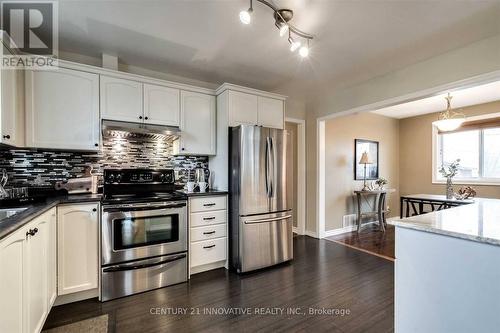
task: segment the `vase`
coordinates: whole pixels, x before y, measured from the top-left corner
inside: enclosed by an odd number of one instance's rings
[[[453,199],[453,193],[452,178],[450,177],[447,178],[446,187],[446,199]]]

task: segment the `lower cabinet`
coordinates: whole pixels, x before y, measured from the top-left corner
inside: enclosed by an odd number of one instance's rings
[[[92,203],[88,204],[80,204],[62,205],[58,207],[57,222],[58,240],[57,244],[58,260],[58,266],[57,271],[58,275],[58,295],[64,295],[94,289],[98,287],[98,234],[99,208],[98,203]]]
[[[0,242],[0,295],[0,332],[40,332],[53,302],[55,289],[55,265],[56,260],[55,253],[51,248],[51,244],[55,247],[56,236],[55,231],[55,208],[34,219],[17,231]]]
[[[190,248],[189,252],[190,260],[190,274],[194,274],[213,269],[223,267],[227,267],[228,249],[227,224],[227,196],[224,195],[220,196],[213,196],[193,197],[189,199],[189,204]]]

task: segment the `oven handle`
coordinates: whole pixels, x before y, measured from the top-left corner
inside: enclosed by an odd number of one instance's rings
[[[133,270],[146,268],[156,266],[162,265],[171,262],[176,261],[181,259],[186,258],[186,254],[179,254],[181,255],[177,255],[169,256],[167,259],[158,261],[151,262],[143,264],[136,264],[132,263],[126,264],[116,265],[105,268],[101,271],[106,272],[113,272]]]
[[[105,207],[103,208],[103,212],[125,212],[134,211],[155,210],[166,209],[181,208],[186,206],[186,204],[184,203],[180,203],[178,204],[169,205],[147,206],[134,207],[126,206],[121,206]]]

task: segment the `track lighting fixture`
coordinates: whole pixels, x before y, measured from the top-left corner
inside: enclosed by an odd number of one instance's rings
[[[253,11],[253,5],[252,0],[250,0],[250,6],[248,10],[244,10],[240,12],[239,16],[240,20],[242,23],[247,25],[251,23],[251,15]]]
[[[299,50],[299,52],[300,56],[304,58],[308,57],[309,53],[309,40],[307,40],[307,45],[302,46]]]
[[[279,33],[281,37],[285,36],[288,32],[288,41],[290,44],[290,49],[293,53],[299,48],[299,53],[303,58],[308,57],[309,53],[309,43],[313,38],[313,36],[300,30],[289,23],[289,22],[293,17],[293,11],[289,9],[279,9],[269,2],[265,0],[256,0],[272,9],[276,27],[279,29]],[[250,8],[247,10],[241,11],[239,16],[242,24],[251,24],[251,15],[253,11],[253,5],[252,0],[250,0]],[[301,47],[302,43],[298,38],[304,39],[307,45]]]

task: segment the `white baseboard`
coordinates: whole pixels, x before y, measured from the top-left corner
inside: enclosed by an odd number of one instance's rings
[[[65,295],[61,295],[57,296],[56,301],[55,299],[54,306],[56,306],[71,303],[87,299],[99,297],[99,290],[100,289],[97,288],[89,290],[74,293]]]
[[[354,226],[349,226],[342,228],[334,229],[330,230],[326,230],[323,238],[335,235],[351,232],[357,230],[357,225],[352,225]],[[365,222],[362,224],[362,228],[366,225],[376,223],[378,224],[380,222],[376,221],[372,221],[370,222]]]

